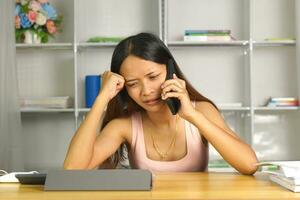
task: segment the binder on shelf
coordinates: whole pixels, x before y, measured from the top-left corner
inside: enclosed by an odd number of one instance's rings
[[[299,100],[297,98],[291,97],[270,97],[266,105],[268,107],[292,107],[299,106]]]
[[[184,41],[232,41],[231,36],[226,35],[222,36],[224,35],[199,35],[195,36],[185,35],[184,37]]]
[[[198,29],[200,30],[193,29],[195,30],[185,30],[185,35],[190,35],[205,34],[228,34],[228,36],[231,32],[231,30],[225,29],[218,29],[204,30]]]
[[[193,41],[197,42],[198,41],[217,41],[221,42],[234,40],[230,34],[232,32],[229,30],[185,30],[185,33],[183,39],[185,41],[189,41],[189,42]]]
[[[73,106],[73,101],[71,97],[69,96],[59,96],[55,97],[31,97],[21,98],[20,100],[20,104],[21,108],[26,108],[24,109],[33,108],[53,108],[60,109],[69,108]]]

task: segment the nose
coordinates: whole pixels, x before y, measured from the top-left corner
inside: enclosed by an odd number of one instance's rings
[[[151,94],[153,91],[153,90],[149,84],[143,84],[142,90],[142,94],[143,96],[147,96]]]

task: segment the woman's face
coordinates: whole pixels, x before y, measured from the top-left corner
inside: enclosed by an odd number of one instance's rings
[[[165,104],[161,97],[161,86],[164,82],[166,78],[166,67],[164,64],[160,64],[150,61],[145,60],[135,56],[129,55],[123,62],[120,69],[120,73],[125,79],[125,86],[129,95],[135,102],[146,110],[153,112],[160,111],[162,106]]]

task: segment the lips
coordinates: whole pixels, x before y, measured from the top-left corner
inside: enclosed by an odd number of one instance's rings
[[[148,105],[152,105],[158,102],[159,100],[160,102],[160,97],[158,98],[152,99],[144,101],[143,102]]]

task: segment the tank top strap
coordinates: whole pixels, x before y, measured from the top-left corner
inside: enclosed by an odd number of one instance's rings
[[[132,139],[131,146],[133,149],[134,151],[136,148],[137,141],[138,139],[138,135],[140,131],[141,119],[140,114],[138,112],[131,114],[132,128]]]
[[[190,102],[192,103],[192,104],[195,109],[196,105],[196,101],[195,100]]]

